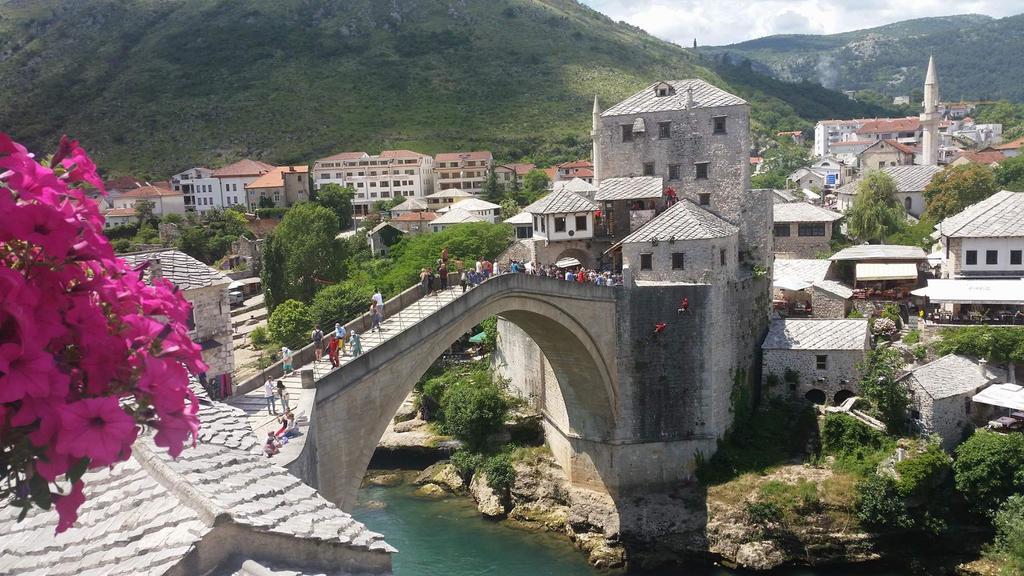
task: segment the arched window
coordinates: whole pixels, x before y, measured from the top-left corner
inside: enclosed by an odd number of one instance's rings
[[[908,212],[911,210],[912,206],[912,198],[908,196],[907,195],[904,202],[905,208]]]
[[[826,403],[827,399],[826,393],[822,390],[818,389],[810,389],[805,395],[805,399],[815,404],[821,405]]]

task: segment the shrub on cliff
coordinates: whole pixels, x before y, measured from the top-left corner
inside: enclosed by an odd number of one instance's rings
[[[1000,574],[1007,576],[1024,574],[1024,495],[1019,494],[1011,497],[1001,505],[995,517],[996,538],[991,550],[985,555],[993,558],[1002,565]]]
[[[480,451],[486,448],[489,437],[501,430],[508,412],[509,404],[504,392],[490,377],[486,372],[481,373],[477,372],[470,377],[457,380],[446,389],[441,400],[441,408],[444,414],[443,430],[459,439],[471,450]]]
[[[835,458],[834,469],[862,476],[872,473],[880,461],[890,454],[895,446],[892,439],[846,414],[830,414],[825,417],[821,430],[822,452]]]
[[[515,481],[516,476],[511,457],[508,453],[501,453],[490,457],[484,462],[480,469],[486,476],[488,485],[493,489],[499,492],[506,492],[511,488]]]
[[[904,500],[899,491],[896,482],[892,477],[872,474],[858,485],[858,496],[855,506],[858,519],[863,527],[870,529],[907,529],[914,525],[913,519],[908,514]]]
[[[268,324],[269,333],[274,340],[294,349],[299,349],[307,343],[312,329],[313,321],[307,306],[298,300],[287,300],[276,307],[270,317]]]
[[[979,430],[956,449],[956,458],[953,465],[956,488],[964,495],[975,510],[984,513],[993,513],[1008,496],[1024,491],[1024,434],[1000,434],[985,430]]]

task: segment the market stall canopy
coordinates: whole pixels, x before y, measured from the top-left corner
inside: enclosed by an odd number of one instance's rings
[[[1024,386],[1013,384],[995,384],[986,388],[971,398],[975,402],[1017,410],[1024,410]]]
[[[581,262],[577,259],[569,257],[560,259],[556,263],[556,267],[561,268],[566,268],[580,266]]]
[[[469,338],[469,342],[475,344],[480,344],[484,342],[486,338],[486,333],[482,331]]]
[[[918,277],[917,265],[913,263],[856,263],[856,281],[870,281],[915,279]]]
[[[773,287],[785,290],[799,291],[812,286],[812,283],[802,280],[794,278],[781,278],[773,280]]]
[[[933,303],[988,304],[1007,304],[1024,305],[1024,280],[929,279],[926,287],[912,291],[913,295],[926,297]]]
[[[883,261],[907,260],[920,261],[927,260],[928,256],[924,250],[918,247],[901,245],[870,245],[864,244],[846,248],[831,256],[830,260],[835,261],[870,261],[874,260]]]

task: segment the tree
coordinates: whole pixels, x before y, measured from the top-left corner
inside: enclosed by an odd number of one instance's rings
[[[287,292],[287,286],[285,278],[285,256],[282,247],[275,234],[271,234],[265,239],[262,255],[263,261],[261,275],[261,281],[263,288],[265,302],[269,312],[273,313],[277,305],[285,300]]]
[[[275,203],[270,197],[266,196],[260,196],[258,203],[258,208],[275,208]]]
[[[504,393],[494,381],[487,369],[473,372],[468,378],[462,378],[454,382],[444,391],[441,401],[441,408],[444,414],[443,426],[446,431],[460,440],[472,451],[480,451],[485,448],[490,437],[501,430],[509,409],[509,403]]]
[[[957,447],[953,466],[956,489],[961,492],[976,511],[988,514],[993,513],[1003,501],[1013,494],[1022,492],[1024,485],[1024,434],[1000,434],[979,428],[966,442]]]
[[[884,422],[891,433],[901,433],[905,427],[906,411],[909,405],[909,393],[905,384],[895,379],[904,364],[900,350],[887,345],[870,351],[859,367],[862,377],[860,385],[861,395],[871,402],[880,419]]]
[[[307,303],[321,286],[342,280],[344,272],[345,256],[344,243],[336,239],[338,232],[338,218],[334,212],[320,204],[306,202],[295,205],[286,213],[284,218],[274,231],[275,250],[273,256],[283,261],[283,294],[276,295],[271,299],[277,302],[287,299],[296,299]]]
[[[133,205],[134,210],[141,225],[151,224],[155,219],[154,213],[156,206],[153,201],[146,199],[141,199],[136,201]]]
[[[1024,191],[1024,155],[1019,155],[1005,160],[995,169],[995,177],[997,186],[1002,189],[1020,192]]]
[[[996,531],[996,536],[992,552],[1003,567],[1000,573],[1008,576],[1024,574],[1024,494],[1017,494],[1007,499],[1000,507],[994,518],[994,524]]]
[[[355,191],[351,186],[345,187],[335,183],[323,184],[318,192],[316,202],[332,211],[338,217],[338,230],[347,230],[352,227],[353,215],[353,207],[352,202],[355,196]]]
[[[502,220],[506,220],[518,214],[521,210],[514,198],[508,197],[501,201],[501,216]]]
[[[949,167],[934,176],[923,192],[926,204],[925,217],[936,222],[960,212],[967,207],[992,195],[997,191],[997,185],[992,169],[985,165],[976,163],[970,163],[965,165]]]
[[[488,201],[500,204],[503,192],[498,183],[496,172],[493,166],[489,169],[487,177],[482,190],[484,198]]]
[[[763,157],[764,168],[769,172],[774,172],[782,175],[783,179],[796,170],[809,165],[809,149],[797,144],[787,137],[783,140],[777,141],[777,143],[766,150]]]
[[[765,188],[770,189],[782,189],[786,187],[788,173],[783,173],[780,171],[769,171],[751,176],[751,187],[755,189]]]
[[[312,330],[313,320],[309,310],[303,302],[289,299],[283,302],[275,308],[269,319],[268,328],[271,338],[291,348],[297,349],[305,345]]]
[[[521,194],[531,201],[546,191],[550,180],[546,172],[539,169],[532,169],[523,177],[523,188]]]
[[[887,236],[899,231],[905,222],[905,208],[896,198],[896,184],[890,176],[880,171],[872,171],[859,183],[857,194],[852,207],[846,213],[849,234],[858,240],[873,243],[879,243]]]
[[[309,310],[314,324],[325,330],[332,328],[336,322],[344,324],[366,312],[373,294],[373,286],[365,282],[353,280],[346,281],[324,288],[313,297]]]

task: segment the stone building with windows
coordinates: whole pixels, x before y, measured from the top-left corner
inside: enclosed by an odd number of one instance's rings
[[[248,205],[251,211],[259,208],[262,200],[268,200],[273,203],[274,207],[287,207],[309,199],[308,167],[304,165],[277,167],[244,186]]]
[[[316,160],[313,164],[312,177],[316,189],[325,184],[336,184],[354,189],[353,211],[356,216],[364,216],[370,213],[374,204],[381,201],[392,201],[396,199],[422,198],[433,191],[433,157],[408,150],[385,150],[376,156],[364,152],[344,152]]]
[[[217,181],[220,195],[225,206],[238,204],[244,205],[248,211],[253,211],[259,206],[251,204],[246,190],[246,186],[276,168],[273,166],[259,161],[248,159],[243,159],[233,163],[214,170],[211,176]],[[197,203],[202,196],[197,196]]]
[[[897,192],[896,197],[909,215],[919,218],[925,211],[924,190],[931,181],[944,168],[934,165],[909,165],[905,166],[889,166],[880,171],[892,178],[896,186]],[[852,206],[858,193],[858,188],[862,178],[857,178],[846,183],[837,190],[837,209],[844,212]]]
[[[857,393],[861,376],[858,365],[864,358],[871,345],[867,319],[782,318],[773,320],[762,345],[762,381],[764,393],[770,397],[791,398],[803,398],[819,404],[829,403],[838,404]]]
[[[829,251],[835,223],[842,218],[842,214],[804,202],[794,202],[790,203],[774,203],[773,214],[774,224],[773,229],[775,258],[814,258],[817,254]]]
[[[563,257],[573,257],[580,261],[584,267],[594,268],[596,260],[588,246],[594,235],[594,212],[598,206],[583,196],[564,188],[547,195],[524,208],[522,212],[533,216],[532,240],[529,244],[530,259],[543,264],[551,264]]]
[[[996,278],[1024,278],[1024,193],[1007,191],[1001,191],[945,219],[936,227],[942,249],[942,277],[951,279],[964,278],[991,279]]]
[[[149,264],[144,273],[144,279],[149,283],[155,278],[164,278],[180,289],[185,297],[192,305],[189,320],[190,336],[202,349],[203,360],[209,366],[205,378],[216,389],[230,392],[231,378],[234,367],[230,305],[228,299],[228,287],[231,281],[228,277],[186,254],[176,250],[159,250],[126,254],[122,256],[128,264],[135,266]]]

